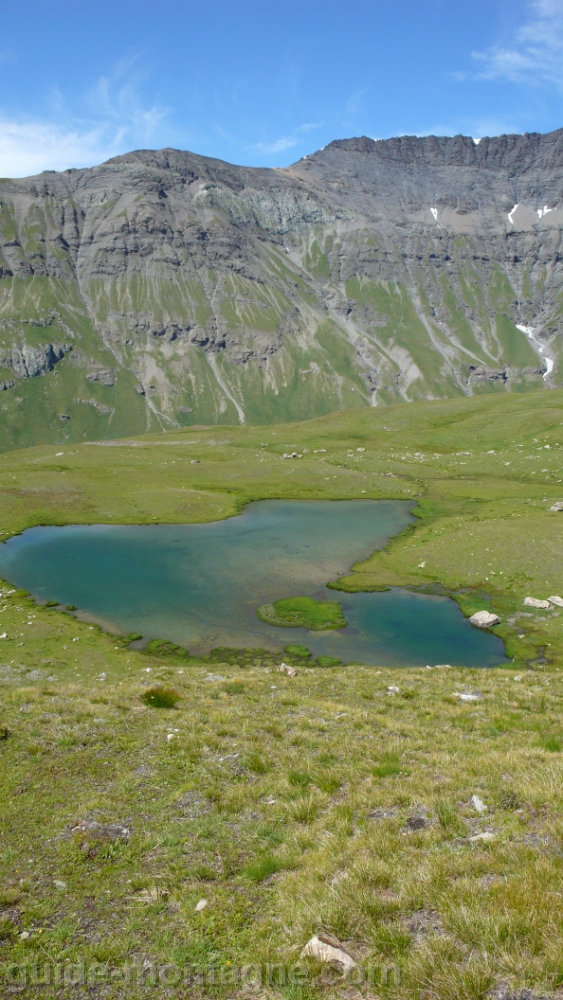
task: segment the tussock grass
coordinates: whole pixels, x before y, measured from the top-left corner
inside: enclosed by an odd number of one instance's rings
[[[141,700],[148,706],[152,708],[163,709],[171,709],[176,707],[183,697],[179,692],[174,689],[166,687],[162,685],[158,685],[147,690],[141,696]]]

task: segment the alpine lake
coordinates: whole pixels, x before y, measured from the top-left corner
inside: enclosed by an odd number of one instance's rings
[[[487,667],[507,662],[501,638],[472,627],[452,598],[397,589],[379,592],[349,594],[326,588],[326,583],[337,578],[412,523],[412,501],[357,500],[335,501],[266,500],[250,503],[239,516],[206,524],[105,525],[32,528],[0,545],[0,574],[14,585],[27,590],[39,601],[55,600],[78,609],[78,614],[112,631],[170,640],[197,655],[219,647],[277,650],[292,644],[305,645],[314,657],[332,657],[346,664],[409,666],[448,664],[456,666]],[[258,608],[296,595],[340,603],[347,627],[324,632],[270,625],[257,617]]]

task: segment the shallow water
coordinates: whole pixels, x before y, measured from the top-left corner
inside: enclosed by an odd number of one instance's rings
[[[412,518],[408,511],[413,501],[269,501],[248,504],[242,515],[222,521],[192,525],[36,527],[0,546],[0,575],[39,598],[73,605],[115,631],[140,632],[146,637],[170,639],[197,653],[218,646],[280,648],[289,643],[305,644],[315,655],[337,656],[345,662],[359,661],[366,664],[415,665],[446,663],[470,666],[488,666],[505,661],[503,643],[495,636],[472,628],[451,599],[417,594],[398,589],[383,593],[345,594],[329,590],[324,586],[406,527]],[[320,635],[304,629],[282,629],[262,623],[256,616],[257,606],[297,594],[342,602],[349,628]]]

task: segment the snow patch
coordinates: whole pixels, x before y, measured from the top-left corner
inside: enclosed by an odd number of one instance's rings
[[[516,203],[513,207],[510,213],[508,213],[508,218],[511,225],[514,225],[513,218],[512,218],[514,213],[517,209],[519,207],[519,203]]]
[[[544,205],[543,209],[541,208],[536,210],[537,212],[538,218],[541,219],[547,214],[552,211],[552,209],[547,207],[547,205]]]
[[[481,138],[476,138],[472,137],[472,140],[475,145],[478,145],[481,140]]]
[[[539,342],[536,336],[536,329],[533,327],[520,324],[516,324],[516,328],[525,334],[534,344],[538,350],[539,353],[544,354],[545,350],[544,346]],[[546,380],[551,373],[554,367],[554,361],[546,356],[543,360],[546,362],[546,370],[543,374],[543,379]]]
[[[430,210],[433,216],[435,221],[437,221],[438,213],[438,212],[437,208],[431,207]]]

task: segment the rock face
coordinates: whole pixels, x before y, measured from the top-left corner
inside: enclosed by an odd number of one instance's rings
[[[562,322],[559,310],[563,265],[560,249],[563,220],[563,129],[552,133],[483,138],[478,144],[468,137],[339,140],[286,169],[246,168],[172,149],[132,152],[91,169],[48,172],[33,178],[0,182],[0,383],[6,391],[0,416],[10,430],[13,384],[57,368],[59,398],[68,381],[68,400],[83,397],[85,380],[97,387],[102,405],[112,404],[111,435],[148,427],[304,418],[344,406],[558,385]],[[92,436],[108,434],[109,418],[90,407]]]
[[[25,342],[13,344],[9,353],[0,356],[0,367],[12,369],[15,375],[21,378],[33,377],[52,371],[56,363],[72,350],[72,344],[49,344],[36,348],[30,346]]]

